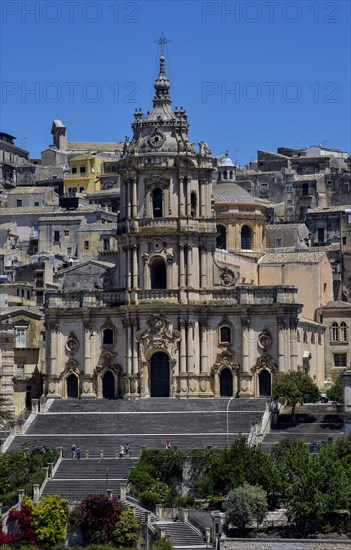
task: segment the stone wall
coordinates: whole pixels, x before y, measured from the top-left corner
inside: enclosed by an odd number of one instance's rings
[[[260,539],[222,539],[220,542],[220,546],[221,550],[342,550],[350,547],[350,540],[318,540],[292,539],[288,541]]]

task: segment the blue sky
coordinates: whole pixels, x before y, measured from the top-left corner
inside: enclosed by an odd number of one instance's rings
[[[277,0],[212,2],[121,1],[105,0],[96,2],[74,0],[21,2],[3,0],[1,4],[1,129],[17,137],[17,144],[29,150],[32,157],[37,157],[51,142],[50,128],[53,118],[59,118],[67,125],[69,141],[105,141],[124,140],[125,134],[130,136],[134,110],[140,106],[145,113],[151,106],[154,80],[158,66],[158,47],[154,42],[163,31],[171,41],[166,48],[166,67],[174,106],[185,106],[189,115],[191,141],[205,140],[215,154],[223,154],[228,147],[232,159],[243,164],[255,158],[257,149],[275,150],[279,146],[302,147],[318,143],[350,151],[350,1],[281,1]]]

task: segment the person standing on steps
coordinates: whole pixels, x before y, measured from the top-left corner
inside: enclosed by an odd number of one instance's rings
[[[76,456],[76,446],[73,442],[71,449],[72,449],[72,458],[75,458]]]
[[[125,448],[122,444],[120,447],[120,451],[119,453],[120,459],[123,459],[125,455]]]
[[[78,461],[80,458],[81,451],[79,447],[76,447],[76,454]]]

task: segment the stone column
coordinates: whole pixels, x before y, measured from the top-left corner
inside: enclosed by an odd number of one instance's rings
[[[126,256],[127,256],[126,260],[127,274],[127,288],[131,290],[132,284],[131,263],[131,249],[128,247],[127,246],[126,252]]]
[[[250,336],[251,338],[250,322],[248,318],[243,317],[241,320],[242,330],[242,371],[240,375],[240,390],[239,395],[243,397],[248,397],[253,395],[252,386],[252,376],[250,368]]]
[[[193,268],[193,245],[194,244],[190,243],[187,246],[188,253],[187,262],[187,287],[192,287],[193,283],[193,276],[192,272]]]
[[[242,372],[245,373],[249,373],[250,368],[249,361],[249,353],[250,335],[250,331],[249,320],[247,319],[243,319],[241,320],[242,328],[242,355],[243,353],[242,360]]]
[[[206,288],[207,286],[207,268],[206,270],[207,247],[203,244],[200,249],[200,287],[202,288]]]
[[[126,184],[127,188],[127,216],[130,220],[132,213],[132,200],[131,183],[129,179]]]
[[[190,320],[188,320],[187,325],[187,372],[193,372],[194,370],[193,349],[193,333],[194,321]]]
[[[205,189],[206,179],[202,178],[199,180],[200,200],[200,217],[205,217],[206,200],[205,199]]]
[[[191,214],[191,178],[188,177],[187,180],[186,188],[187,206],[187,216],[189,217]]]
[[[179,263],[179,284],[180,288],[185,288],[185,260],[184,255],[185,253],[184,244],[180,244],[179,247],[179,252],[180,256]]]
[[[58,349],[58,325],[57,321],[49,321],[49,336],[50,356],[49,375],[57,375],[57,371]]]
[[[137,330],[137,325],[138,324],[134,323],[133,330],[133,344],[132,342],[133,350],[132,368],[134,376],[135,375],[137,375],[139,371],[138,358],[138,343],[135,337]]]
[[[132,207],[133,217],[134,219],[137,218],[137,178],[135,177],[133,178],[132,189]]]
[[[133,261],[133,289],[137,289],[138,287],[138,260],[137,249],[137,245],[133,245],[132,249]]]
[[[193,332],[194,336],[194,372],[198,375],[200,374],[201,362],[201,344],[200,337],[199,324],[197,320],[195,320],[194,323],[194,328]]]
[[[128,333],[127,340],[127,370],[128,374],[132,374],[132,358],[133,338],[133,328],[130,320],[128,320],[128,324],[127,335]]]
[[[180,217],[184,217],[185,215],[185,210],[184,191],[184,177],[180,177],[179,180],[179,215]]]
[[[280,373],[284,373],[285,371],[285,339],[286,341],[285,332],[285,320],[283,319],[278,319],[278,372]]]
[[[200,351],[201,359],[201,373],[205,373],[208,372],[208,360],[207,339],[207,323],[205,320],[201,320],[200,323],[200,341],[201,347]]]
[[[84,374],[86,375],[90,375],[92,374],[91,363],[91,355],[90,336],[92,329],[91,320],[87,319],[83,321],[84,327]]]
[[[142,256],[143,264],[143,287],[144,289],[148,289],[150,285],[149,286],[148,269],[148,263],[149,255],[148,253],[144,253]]]
[[[181,337],[180,346],[180,373],[185,373],[187,365],[186,364],[186,320],[182,318],[181,317],[179,321]]]

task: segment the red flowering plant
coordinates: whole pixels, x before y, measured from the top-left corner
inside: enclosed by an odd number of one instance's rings
[[[69,519],[70,523],[79,527],[85,542],[90,543],[106,544],[112,541],[114,530],[119,520],[121,512],[121,504],[117,497],[110,497],[105,494],[96,494],[94,495],[88,495],[71,513]]]
[[[31,500],[25,496],[20,509],[12,508],[9,513],[7,522],[9,526],[9,531],[17,531],[7,535],[1,531],[0,538],[0,542],[3,544],[8,544],[25,541],[33,546],[37,546],[36,534],[33,525],[32,505]]]

